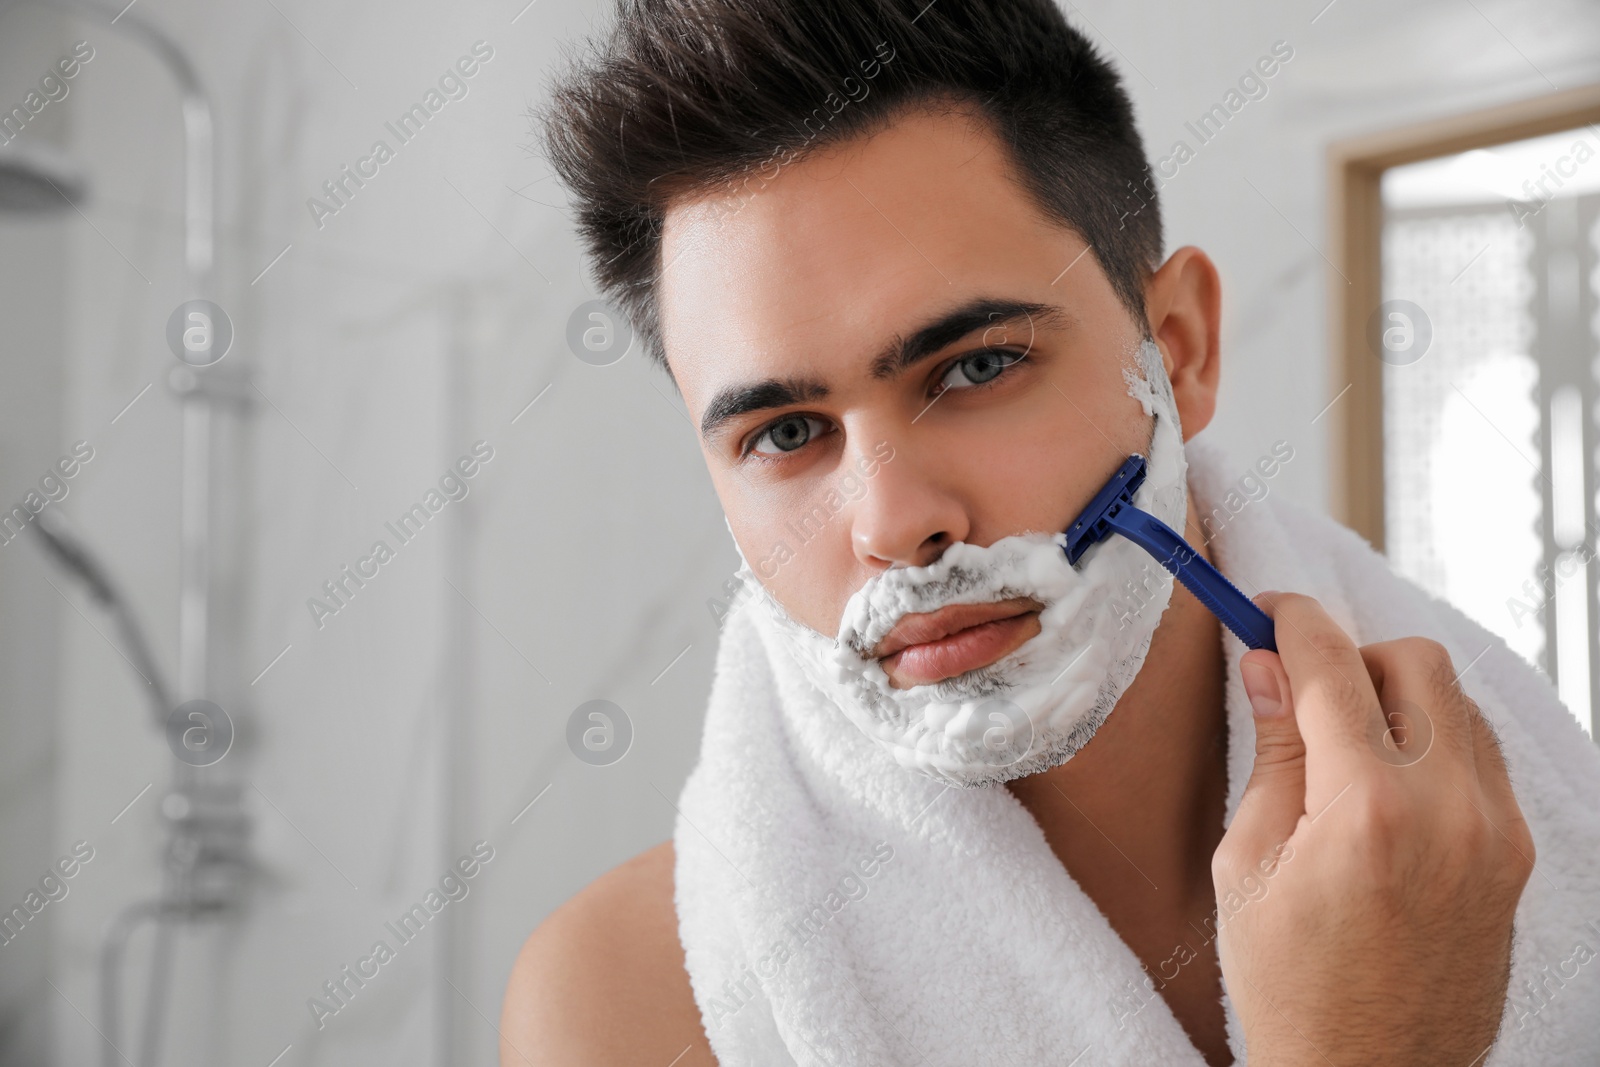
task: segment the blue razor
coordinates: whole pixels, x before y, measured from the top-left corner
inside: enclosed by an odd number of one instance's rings
[[[1115,531],[1147,551],[1249,648],[1276,651],[1273,620],[1256,605],[1169,526],[1133,504],[1133,496],[1146,478],[1146,458],[1140,454],[1131,455],[1067,530],[1065,552],[1069,563],[1075,565],[1085,551]]]

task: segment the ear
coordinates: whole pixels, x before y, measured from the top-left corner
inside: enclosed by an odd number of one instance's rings
[[[1146,311],[1151,333],[1163,355],[1163,363],[1172,383],[1185,442],[1209,424],[1214,414],[1220,374],[1220,279],[1215,265],[1203,251],[1190,245],[1176,250],[1163,265],[1147,279],[1145,290]]]

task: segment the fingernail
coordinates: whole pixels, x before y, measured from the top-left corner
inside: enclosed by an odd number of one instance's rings
[[[1282,708],[1281,693],[1275,672],[1259,664],[1247,662],[1241,664],[1241,673],[1245,689],[1255,715],[1261,718],[1276,716]]]

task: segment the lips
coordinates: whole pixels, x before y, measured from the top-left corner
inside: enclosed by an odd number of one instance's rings
[[[993,663],[1041,631],[1038,616],[1044,606],[1029,597],[988,603],[950,605],[933,612],[903,616],[874,650],[894,688],[902,688],[939,681]]]

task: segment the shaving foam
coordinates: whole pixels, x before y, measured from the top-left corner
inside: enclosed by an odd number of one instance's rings
[[[1173,578],[1139,547],[1115,535],[1087,549],[1076,568],[1066,561],[1064,532],[1025,532],[982,546],[958,541],[927,567],[894,567],[867,581],[845,604],[837,636],[830,638],[792,619],[765,589],[756,599],[757,624],[773,628],[783,640],[771,643],[796,659],[805,677],[832,700],[842,713],[906,768],[963,788],[993,784],[1045,770],[1069,760],[1091,739],[1142,666],[1156,628],[1170,600]],[[986,603],[1028,596],[1043,604],[1039,633],[997,662],[942,681],[897,690],[871,652],[905,614],[931,612],[952,604]],[[1176,529],[1183,529],[1187,511],[1186,464],[1174,397],[1156,344],[1146,339],[1123,368],[1129,392],[1153,421],[1147,457],[1148,473],[1133,502]],[[750,588],[759,587],[746,562],[740,575]]]

